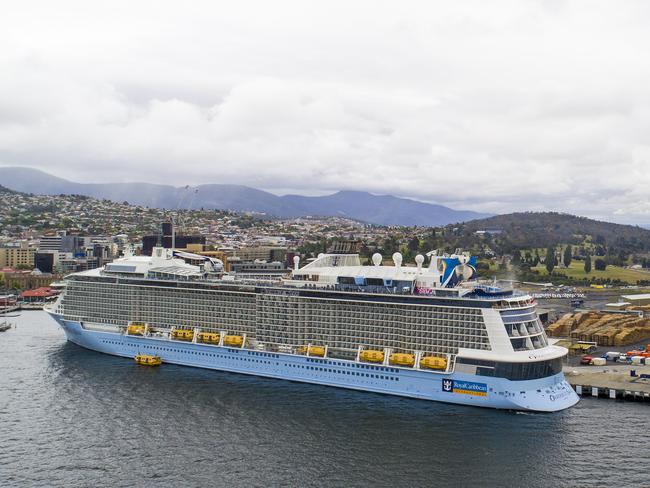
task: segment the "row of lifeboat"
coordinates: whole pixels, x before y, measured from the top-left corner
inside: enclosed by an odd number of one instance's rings
[[[425,356],[420,358],[419,367],[434,370],[445,370],[447,366],[447,360],[444,358],[436,356]],[[392,353],[389,357],[389,364],[398,366],[413,367],[415,366],[415,355],[406,353]],[[362,350],[358,358],[362,361],[374,363],[383,363],[385,359],[385,355],[384,351],[376,350]]]
[[[221,333],[207,332],[199,332],[197,335],[197,342],[207,344],[212,344],[216,345],[221,343]],[[188,329],[173,329],[170,334],[170,338],[176,340],[190,342],[194,340],[194,330]],[[244,337],[239,335],[223,335],[223,345],[233,347],[241,347],[244,343]],[[139,323],[133,323],[128,326],[127,331],[127,335],[143,336],[145,335],[146,325]]]
[[[198,343],[217,345],[221,344],[230,347],[243,347],[245,339],[242,335],[223,335],[217,332],[198,332],[196,339]],[[447,366],[447,359],[439,356],[422,356],[419,362],[419,367],[434,370],[445,370]],[[397,366],[414,367],[416,360],[415,355],[406,353],[392,353],[389,357],[389,364]],[[385,351],[367,349],[360,352],[359,357],[361,361],[373,363],[383,363],[385,359]],[[315,345],[300,346],[296,352],[302,355],[321,357],[326,356],[326,347]],[[170,337],[175,340],[190,342],[194,340],[194,329],[172,329]],[[134,322],[128,326],[127,334],[144,336],[146,328],[146,324]],[[145,364],[136,359],[147,355],[137,355],[135,360],[140,364]],[[151,359],[144,359],[142,361],[148,361]]]
[[[199,332],[196,339],[198,343],[210,344],[217,345],[221,343],[222,334],[213,332]],[[171,333],[171,338],[176,340],[189,341],[193,341],[194,337],[194,331],[186,329],[174,329]],[[224,335],[222,344],[225,346],[234,347],[242,347],[244,343],[244,337],[239,335]]]
[[[420,359],[420,367],[429,369],[440,370],[446,369],[448,361],[444,358],[436,356],[425,356]],[[406,353],[394,353],[389,355],[389,363],[392,365],[410,367],[415,366],[415,355]],[[378,350],[364,350],[360,352],[359,358],[361,361],[375,363],[383,363],[385,359],[385,355],[384,351]],[[299,347],[296,352],[299,354],[304,355],[320,357],[324,357],[326,353],[326,348],[322,346],[312,345]]]

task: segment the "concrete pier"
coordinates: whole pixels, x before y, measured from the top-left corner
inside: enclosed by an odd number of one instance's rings
[[[622,399],[636,401],[645,401],[650,402],[650,379],[642,379],[639,375],[646,374],[650,375],[650,366],[640,365],[629,365],[614,363],[606,366],[593,366],[565,367],[564,372],[567,380],[575,390],[578,395],[614,399]],[[633,370],[637,373],[636,377],[630,376]]]

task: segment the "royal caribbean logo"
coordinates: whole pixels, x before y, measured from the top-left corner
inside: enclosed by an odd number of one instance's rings
[[[442,391],[451,393],[466,394],[477,396],[487,396],[487,385],[488,384],[447,379],[442,379]]]

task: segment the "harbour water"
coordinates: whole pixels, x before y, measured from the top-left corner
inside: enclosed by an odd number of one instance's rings
[[[584,486],[589,485],[650,486],[647,464],[650,454],[646,433],[650,412],[648,404],[583,398],[576,407],[556,414],[526,414],[450,405],[168,365],[157,368],[142,367],[127,359],[98,354],[68,343],[58,325],[41,311],[27,311],[12,320],[18,327],[0,334],[0,486],[115,486],[420,486]]]

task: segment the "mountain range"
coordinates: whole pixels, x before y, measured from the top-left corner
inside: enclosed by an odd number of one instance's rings
[[[341,191],[325,196],[277,195],[247,186],[226,184],[207,184],[189,187],[185,187],[137,182],[127,183],[79,183],[60,178],[39,170],[25,167],[0,167],[0,185],[15,191],[46,195],[75,194],[157,208],[201,208],[263,213],[269,216],[284,218],[307,216],[340,216],[379,225],[438,226],[488,217],[490,214],[461,210],[455,210],[445,206],[387,195],[376,195],[361,191]]]

